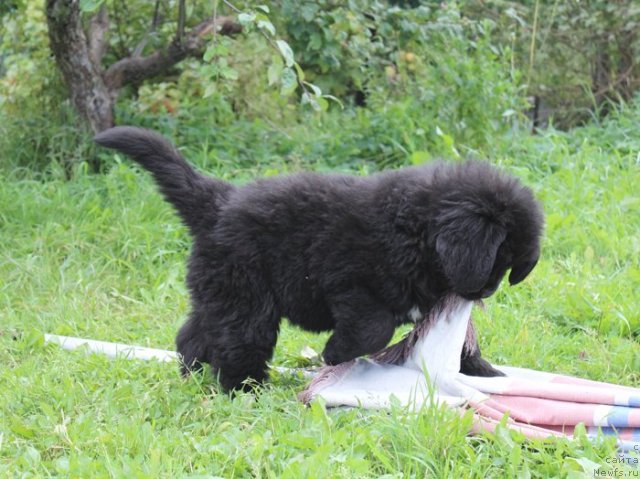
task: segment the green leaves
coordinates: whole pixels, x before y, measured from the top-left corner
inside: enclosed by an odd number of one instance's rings
[[[205,86],[203,98],[207,98],[211,96],[216,92],[221,90],[220,86],[217,82],[235,82],[239,77],[239,72],[232,66],[229,63],[228,57],[231,51],[230,39],[227,37],[220,37],[213,43],[208,46],[203,55],[203,61],[209,64],[201,67],[200,71],[206,72],[210,78],[210,82]]]
[[[249,24],[254,22],[257,16],[253,13],[243,13],[245,12],[238,14],[238,21],[241,25],[246,26]]]
[[[410,161],[412,165],[419,165],[423,164],[427,162],[432,158],[428,151],[414,151],[410,156]]]
[[[81,13],[92,13],[97,11],[104,2],[106,0],[80,0],[79,4]]]
[[[294,55],[292,50],[288,43],[282,40],[276,40],[276,44],[284,60],[287,67],[292,67],[295,63],[294,59]]]
[[[304,86],[309,89],[304,91],[301,98],[301,104],[305,105],[308,104],[316,111],[326,111],[329,106],[329,100],[336,102],[342,109],[343,106],[339,99],[331,95],[323,95],[322,91],[318,86],[308,82],[303,81]]]
[[[281,84],[281,88],[280,91],[283,96],[287,96],[291,94],[296,89],[297,85],[297,76],[295,72],[292,68],[283,68],[280,80]]]
[[[328,108],[328,104],[326,100],[320,96],[315,96],[307,92],[303,92],[301,99],[301,105],[309,105],[316,111],[324,111]]]
[[[259,5],[253,10],[238,13],[238,22],[248,31],[255,29],[263,35],[267,44],[273,46],[278,54],[271,57],[271,61],[266,72],[268,86],[279,86],[280,96],[289,97],[300,88],[300,104],[309,106],[316,111],[327,111],[329,103],[328,99],[342,104],[334,95],[323,95],[320,87],[305,80],[306,76],[300,64],[296,62],[294,51],[286,40],[278,37],[276,29],[268,16],[270,11],[267,5]],[[229,66],[226,58],[231,53],[228,44],[219,41],[208,46],[203,57],[204,61],[211,63],[209,69],[212,79],[217,78],[225,80],[234,81],[240,77],[237,70]],[[205,87],[203,97],[207,98],[220,89],[213,83]]]
[[[256,24],[259,29],[264,30],[269,34],[272,36],[276,36],[276,31],[274,25],[268,20],[258,20],[257,24]]]

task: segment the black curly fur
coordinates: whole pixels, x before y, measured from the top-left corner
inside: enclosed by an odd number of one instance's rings
[[[95,142],[129,155],[152,173],[166,199],[174,206],[194,237],[186,281],[191,295],[191,314],[177,335],[177,350],[182,356],[184,373],[205,363],[211,364],[225,390],[243,387],[244,380],[264,381],[283,317],[309,331],[333,331],[322,354],[327,364],[337,364],[385,348],[398,325],[407,321],[408,312],[416,307],[424,314],[442,297],[452,291],[472,300],[492,295],[509,268],[511,285],[522,281],[537,263],[543,218],[541,209],[528,188],[484,162],[469,162],[457,164],[437,163],[375,174],[368,177],[307,173],[263,179],[238,187],[197,173],[166,139],[151,131],[130,127],[117,127],[96,135]],[[464,351],[462,369],[471,374],[492,375],[499,374],[482,358],[477,347]]]

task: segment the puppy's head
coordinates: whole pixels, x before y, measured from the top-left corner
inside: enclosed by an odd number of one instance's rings
[[[488,164],[472,162],[453,167],[445,174],[437,175],[434,185],[439,191],[436,198],[431,231],[431,241],[443,273],[453,290],[464,297],[473,300],[487,297],[495,292],[506,272],[510,269],[509,282],[514,285],[524,280],[537,263],[540,253],[540,239],[543,222],[542,210],[531,191],[514,178],[500,173]]]

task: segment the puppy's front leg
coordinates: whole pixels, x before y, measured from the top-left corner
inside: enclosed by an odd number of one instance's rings
[[[353,290],[333,297],[330,306],[336,326],[324,349],[323,356],[325,363],[329,365],[336,365],[356,358],[360,356],[377,352],[386,346],[392,338],[396,325],[396,317],[371,295],[359,290]]]
[[[481,357],[481,353],[473,319],[470,319],[468,326],[465,342],[461,355],[461,360],[460,373],[470,376],[489,377],[504,376],[504,373],[496,369],[487,361]]]
[[[481,357],[479,349],[477,352],[469,356],[462,355],[460,372],[468,376],[489,377],[505,376],[505,374],[495,368],[487,361]]]

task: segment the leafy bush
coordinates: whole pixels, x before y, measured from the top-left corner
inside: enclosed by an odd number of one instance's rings
[[[387,113],[381,117],[390,120],[390,124],[381,126],[383,131],[395,131],[394,141],[405,145],[412,162],[421,162],[434,154],[452,157],[465,156],[476,151],[488,152],[494,139],[508,131],[510,127],[516,125],[525,106],[518,83],[518,73],[510,69],[508,51],[494,46],[491,37],[493,25],[488,22],[464,24],[456,11],[447,10],[434,25],[442,24],[441,30],[434,30],[422,45],[408,46],[411,50],[397,53],[397,73],[390,89],[377,85],[372,88],[370,101],[372,110]],[[453,24],[456,20],[460,22],[457,28],[446,26]]]
[[[517,73],[510,68],[508,50],[492,44],[493,24],[462,18],[455,6],[422,7],[403,9],[378,0],[353,0],[344,6],[341,2],[304,2],[294,16],[297,3],[285,1],[271,6],[270,17],[291,45],[308,81],[316,83],[326,92],[346,98],[350,90],[359,89],[366,93],[366,107],[355,110],[333,106],[329,112],[309,112],[296,106],[297,100],[283,96],[273,81],[273,68],[281,58],[256,28],[235,39],[219,38],[205,61],[187,60],[159,82],[146,82],[121,94],[117,108],[117,121],[158,128],[184,144],[209,142],[211,148],[238,153],[225,159],[250,168],[257,161],[236,145],[237,135],[250,141],[259,136],[253,125],[260,124],[271,131],[267,138],[260,138],[266,158],[283,157],[283,169],[314,165],[338,167],[344,164],[367,164],[374,168],[424,161],[434,155],[452,156],[489,147],[493,138],[506,130],[522,108]],[[1,40],[13,67],[0,79],[0,114],[8,120],[2,123],[4,148],[12,164],[41,169],[54,162],[68,169],[95,156],[95,150],[74,126],[77,122],[49,55],[45,20],[38,3],[28,0],[3,17],[7,33]],[[138,10],[130,7],[130,21],[110,37],[111,51],[117,52],[143,33],[152,14],[149,4]],[[166,22],[146,40],[145,50],[173,35],[171,22]],[[28,83],[15,81],[30,74]],[[206,162],[217,154],[208,151]],[[232,125],[239,120],[245,125]]]
[[[278,28],[284,28],[308,79],[329,93],[345,98],[350,87],[366,91],[366,107],[342,110],[334,106],[329,112],[308,114],[295,109],[267,85],[270,48],[254,36],[232,41],[234,55],[227,57],[237,76],[237,81],[206,82],[208,66],[198,68],[192,62],[174,82],[142,88],[137,102],[123,102],[123,108],[136,123],[143,121],[147,110],[157,108],[165,112],[162,123],[173,135],[189,129],[188,142],[193,142],[203,124],[215,125],[216,134],[225,136],[230,119],[265,119],[272,135],[262,143],[274,142],[271,148],[294,164],[310,164],[338,167],[342,164],[367,164],[375,168],[422,162],[433,156],[455,157],[471,152],[489,150],[493,139],[514,124],[525,105],[518,84],[519,74],[510,68],[510,50],[492,45],[494,26],[491,22],[477,22],[462,18],[455,7],[402,9],[377,1],[356,0],[344,5],[339,2],[282,2],[280,11],[272,10]],[[211,140],[212,131],[201,133],[213,148],[221,139]]]
[[[81,157],[87,152],[82,148],[78,149],[79,142],[72,122],[73,114],[66,103],[66,94],[49,53],[46,23],[42,6],[37,2],[25,1],[1,17],[0,52],[2,64],[0,79],[0,151],[5,152],[0,159],[0,164],[9,167],[24,166],[38,170],[54,163],[66,164],[71,156]]]
[[[267,156],[281,154],[292,163],[321,161],[333,165],[357,162],[356,155],[375,168],[423,161],[437,155],[491,154],[493,142],[521,122],[525,90],[544,99],[544,108],[560,126],[569,126],[590,116],[594,106],[607,113],[616,98],[628,99],[638,86],[640,47],[637,5],[629,0],[614,2],[596,1],[588,3],[541,0],[526,2],[464,0],[461,4],[374,0],[304,0],[269,1],[269,18],[292,47],[308,81],[341,99],[348,106],[342,114],[334,104],[331,112],[310,115],[296,106],[297,99],[282,96],[277,74],[282,72],[281,58],[255,27],[236,39],[220,38],[205,62],[185,61],[159,82],[148,82],[122,93],[118,106],[118,121],[154,126],[173,134],[180,131],[189,142],[220,134],[238,120],[247,121],[247,132],[258,119],[272,130]],[[2,7],[0,49],[0,146],[6,153],[1,161],[10,167],[18,165],[39,169],[58,163],[68,169],[95,156],[92,146],[74,127],[77,121],[50,55],[42,4],[35,0],[15,0]],[[117,28],[110,38],[110,51],[104,59],[107,64],[132,45],[139,45],[143,54],[152,50],[175,34],[175,22],[166,20],[149,33],[154,3],[106,0]],[[191,20],[201,18],[212,5],[195,1],[188,15]],[[173,18],[176,2],[160,2],[160,17]],[[365,107],[352,112],[351,103]],[[86,9],[97,2],[84,2]]]
[[[524,73],[529,94],[542,98],[542,119],[551,118],[556,125],[565,128],[577,125],[593,117],[611,112],[611,105],[630,100],[640,87],[640,4],[633,0],[609,1],[605,0],[579,1],[534,0],[523,2],[504,0],[492,0],[484,2],[466,0],[461,3],[461,11],[473,18],[490,18],[500,26],[495,32],[494,41],[513,45],[515,66]]]
[[[559,120],[570,125],[577,111],[585,112],[594,101],[588,90],[587,59],[601,48],[589,41],[619,31],[634,39],[632,14],[625,24],[614,15],[626,8],[633,14],[634,5],[595,3],[579,13],[573,3],[547,2],[512,3],[503,1],[430,4],[414,6],[414,2],[391,2],[382,0],[312,1],[281,0],[269,3],[269,18],[290,45],[308,80],[347,104],[345,111],[333,103],[328,112],[309,112],[299,109],[296,99],[282,95],[274,73],[282,71],[280,56],[255,27],[235,39],[220,37],[204,61],[184,61],[165,78],[122,91],[117,108],[118,123],[134,123],[161,129],[184,144],[208,143],[210,151],[204,153],[203,161],[236,161],[250,169],[256,161],[233,141],[260,141],[266,159],[280,156],[283,169],[305,166],[340,167],[344,164],[376,168],[423,162],[434,156],[492,155],[493,145],[500,137],[522,124],[525,89],[544,97],[550,108],[568,108],[572,110]],[[5,72],[0,78],[1,147],[8,153],[2,161],[41,169],[52,162],[70,166],[93,158],[94,150],[73,126],[77,122],[49,55],[45,20],[39,2],[23,0],[3,15],[2,53]],[[175,23],[163,21],[153,34],[145,34],[154,11],[150,2],[118,12],[117,5],[107,0],[120,26],[110,39],[111,51],[116,53],[145,38],[143,52],[151,50],[174,35]],[[573,55],[574,40],[569,44],[559,40],[574,32],[586,46]],[[609,61],[622,58],[620,40],[610,41]],[[210,5],[197,1],[189,18],[199,18]],[[174,3],[162,4],[162,15],[170,15]],[[255,125],[271,130],[263,139]],[[236,152],[236,156],[217,154],[213,149]],[[625,84],[611,77],[612,86]],[[635,52],[635,39],[627,46]],[[538,4],[538,21],[532,21]]]

